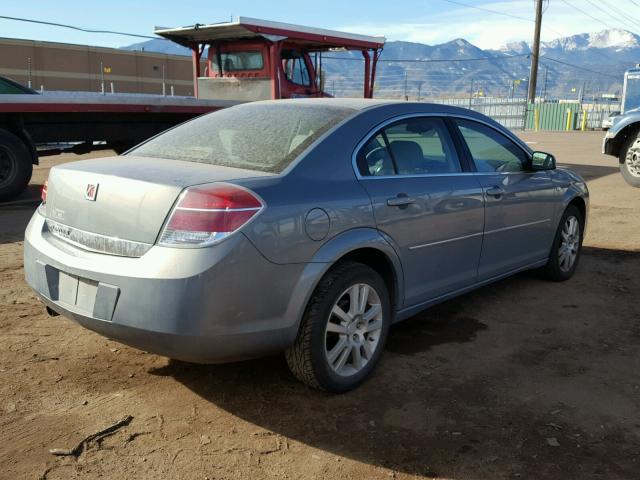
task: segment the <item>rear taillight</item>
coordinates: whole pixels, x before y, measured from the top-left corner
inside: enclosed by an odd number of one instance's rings
[[[43,204],[45,204],[47,199],[47,192],[48,184],[48,180],[45,180],[44,184],[42,185],[41,192],[41,199]]]
[[[165,246],[189,246],[198,247],[212,245],[227,237],[239,229],[254,217],[263,209],[264,205],[258,197],[250,191],[234,185],[222,183],[215,183],[207,185],[187,188],[181,195],[168,220],[163,230],[158,243]]]
[[[41,192],[41,203],[38,207],[37,210],[42,216],[45,216],[46,210],[47,193],[48,185],[48,180],[45,180],[44,184],[42,185]]]

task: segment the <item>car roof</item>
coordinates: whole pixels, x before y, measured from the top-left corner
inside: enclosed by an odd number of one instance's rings
[[[389,108],[393,109],[393,116],[421,113],[437,115],[459,116],[477,120],[490,125],[500,131],[522,147],[525,151],[532,152],[531,148],[521,139],[508,129],[491,118],[476,111],[461,107],[443,104],[386,99],[340,98],[296,98],[292,99],[266,100],[247,103],[241,105],[250,105],[271,104],[297,106],[312,106],[318,108],[342,108],[354,110],[352,117],[379,109]]]
[[[268,100],[251,102],[253,104],[261,104],[296,105],[315,106],[321,108],[349,108],[357,111],[373,109],[393,105],[400,107],[404,106],[404,109],[414,111],[418,110],[427,113],[454,113],[481,118],[487,118],[487,117],[471,110],[464,108],[443,104],[422,102],[414,102],[390,99],[341,98],[295,98],[291,99]]]

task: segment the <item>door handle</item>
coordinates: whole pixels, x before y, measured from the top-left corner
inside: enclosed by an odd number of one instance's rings
[[[498,198],[504,194],[505,193],[506,193],[504,189],[498,186],[493,186],[485,191],[486,195]]]
[[[406,208],[407,206],[416,202],[416,199],[405,194],[401,193],[396,196],[391,198],[387,200],[387,205],[395,207]]]

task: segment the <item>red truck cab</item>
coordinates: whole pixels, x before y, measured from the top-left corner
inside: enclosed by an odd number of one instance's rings
[[[172,29],[157,29],[155,33],[189,48],[193,51],[194,89],[198,98],[246,101],[285,98],[330,96],[322,90],[322,53],[331,50],[356,50],[362,52],[365,70],[363,96],[372,98],[376,65],[384,44],[385,38],[360,35],[249,18],[239,17],[236,21],[207,25],[197,25]]]

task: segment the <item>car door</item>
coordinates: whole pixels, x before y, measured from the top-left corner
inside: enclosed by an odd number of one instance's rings
[[[546,258],[549,253],[555,227],[553,220],[559,193],[549,171],[534,171],[529,168],[530,156],[522,147],[492,126],[468,119],[455,119],[458,129],[477,172],[476,177],[484,190],[485,214],[484,238],[477,279],[482,281],[526,266]]]
[[[371,196],[377,228],[390,239],[401,259],[405,282],[405,306],[415,305],[475,283],[481,248],[484,218],[482,190],[472,173],[464,172],[446,123],[440,117],[418,116],[389,122],[362,142],[356,156],[356,164],[359,181]]]

